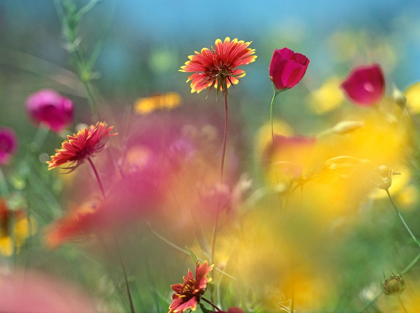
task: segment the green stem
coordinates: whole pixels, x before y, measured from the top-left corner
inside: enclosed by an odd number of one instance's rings
[[[7,183],[2,169],[0,166],[0,191],[3,196],[7,196],[9,193],[9,189],[7,185]]]
[[[400,219],[411,236],[417,245],[420,247],[420,243],[412,232],[411,230],[405,221],[397,207],[392,198],[390,194],[388,189],[385,190],[391,203],[392,204]]]
[[[131,294],[130,288],[126,271],[125,264],[124,264],[119,244],[115,235],[112,235],[116,248],[121,268],[122,268],[125,283],[130,306],[130,309],[131,313],[135,313],[135,311]],[[99,186],[104,199],[105,201],[106,199],[106,195],[104,190],[103,185],[97,170],[92,161],[90,157],[89,156],[88,160],[96,177]]]
[[[224,183],[223,182],[224,170],[224,165],[226,150],[227,141],[228,127],[228,94],[227,87],[228,86],[224,85],[223,90],[224,99],[225,115],[225,121],[224,130],[223,145],[222,156],[220,168],[220,184]],[[218,199],[216,215],[215,220],[215,224],[213,232],[212,248],[211,253],[211,263],[215,265],[215,255],[218,227],[219,217],[221,208],[220,207],[220,193]],[[212,278],[214,281],[214,270],[212,273]],[[213,292],[212,294],[212,300],[213,298]]]
[[[271,101],[270,110],[270,116],[271,130],[272,140],[274,143],[274,134],[273,117],[273,107],[274,101],[278,94],[279,94],[279,90],[278,92],[274,87],[274,91],[273,96]]]
[[[221,311],[221,309],[217,307],[214,303],[207,299],[203,297],[201,297],[201,301],[202,300],[207,303],[209,304],[218,311]]]

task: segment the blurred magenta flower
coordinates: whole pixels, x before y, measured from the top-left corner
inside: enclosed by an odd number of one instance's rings
[[[7,164],[11,155],[16,151],[17,147],[17,138],[13,130],[9,128],[0,128],[0,165],[2,165]]]
[[[273,54],[271,62],[269,71],[270,77],[275,87],[278,91],[292,88],[299,83],[305,74],[309,64],[310,60],[304,55],[299,53],[295,53],[294,51],[287,48],[280,49],[276,49]]]
[[[81,290],[55,279],[37,273],[16,271],[11,275],[0,274],[0,292],[1,296],[0,307],[0,312],[42,313],[53,312],[69,313],[76,312],[82,312],[91,313],[96,311],[94,302]]]
[[[68,124],[72,122],[73,118],[74,109],[72,101],[52,90],[47,89],[43,89],[29,96],[26,101],[26,108],[31,118],[36,121],[45,125],[55,132],[61,132]]]
[[[384,94],[385,90],[385,80],[383,72],[381,68],[377,63],[372,65],[364,66],[354,68],[345,81],[340,85],[348,97],[357,104],[364,106],[369,106],[378,102]]]

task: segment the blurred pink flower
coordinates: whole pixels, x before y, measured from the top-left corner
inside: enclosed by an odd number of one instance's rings
[[[281,90],[293,88],[294,86],[298,84],[305,74],[309,64],[310,60],[304,55],[293,51],[287,48],[280,49],[276,49],[273,54],[269,70],[270,79],[271,79],[274,85],[277,90]]]
[[[363,66],[353,69],[353,70],[341,85],[342,88],[348,97],[357,104],[363,106],[369,106],[375,104],[383,97],[385,90],[385,80],[383,72],[381,68],[378,64],[372,64],[374,65]]]
[[[0,128],[0,165],[2,165],[7,164],[11,155],[16,151],[17,147],[17,138],[13,130],[9,128]]]
[[[0,307],[0,312],[38,313],[45,313],[58,312],[62,313],[85,312],[96,312],[93,302],[82,292],[61,282],[43,275],[28,272],[22,273],[13,273],[13,276],[0,275],[0,292],[1,296]]]
[[[37,122],[44,124],[55,132],[61,132],[66,126],[72,122],[74,111],[73,102],[53,90],[44,89],[30,95],[26,101],[26,108],[31,118]]]

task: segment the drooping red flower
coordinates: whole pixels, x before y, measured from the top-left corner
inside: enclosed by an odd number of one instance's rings
[[[309,64],[310,60],[304,55],[293,51],[287,48],[283,48],[281,49],[276,49],[273,54],[269,70],[270,79],[271,79],[274,85],[277,90],[283,90],[292,88],[299,83],[305,74]]]
[[[194,311],[200,301],[201,296],[205,293],[207,287],[207,283],[211,281],[207,276],[213,268],[213,265],[209,266],[206,260],[201,266],[199,262],[196,263],[196,274],[194,279],[193,273],[189,269],[187,276],[182,277],[184,281],[183,283],[171,285],[171,287],[175,293],[171,296],[173,300],[169,308],[170,309],[169,313],[183,312],[186,310],[190,309]]]
[[[342,88],[348,97],[357,104],[363,106],[369,106],[375,104],[383,97],[385,90],[385,79],[381,67],[377,64],[367,66],[363,66],[353,69],[353,70],[341,85]]]
[[[85,159],[93,156],[103,150],[107,142],[108,137],[117,135],[117,133],[110,133],[114,127],[107,127],[107,122],[98,122],[95,126],[91,125],[89,129],[87,128],[81,130],[72,136],[67,136],[68,140],[63,142],[60,150],[56,149],[56,155],[51,156],[51,160],[47,162],[49,171],[50,170],[64,164],[69,163],[71,164],[66,168],[71,171],[83,163]]]
[[[31,118],[35,121],[47,125],[53,132],[59,132],[65,128],[73,120],[74,108],[72,101],[54,91],[55,90],[44,89],[30,95],[26,101],[26,108]]]
[[[201,52],[195,52],[195,55],[189,56],[190,61],[188,61],[180,69],[181,72],[196,72],[189,76],[187,82],[191,81],[191,93],[199,92],[210,87],[210,91],[214,86],[218,91],[225,87],[228,88],[233,84],[237,84],[240,78],[245,76],[245,71],[236,68],[253,62],[257,57],[255,54],[255,49],[248,48],[251,42],[238,41],[236,38],[231,41],[229,37],[226,37],[223,43],[219,38],[215,41],[215,49],[202,48]]]
[[[9,128],[0,128],[0,165],[3,165],[8,163],[10,158],[16,150],[17,146],[17,138],[13,130]]]

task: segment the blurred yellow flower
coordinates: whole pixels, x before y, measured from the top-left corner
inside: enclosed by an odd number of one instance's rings
[[[35,222],[32,218],[28,218],[26,214],[23,210],[18,210],[14,211],[9,209],[4,199],[0,198],[0,254],[1,254],[7,257],[11,256],[14,252],[18,253],[19,249],[23,244],[28,237],[32,235],[36,232],[36,226]]]
[[[337,108],[342,104],[345,99],[343,93],[340,89],[341,80],[336,77],[332,77],[325,82],[319,89],[313,91],[308,97],[308,102],[310,107],[312,111],[318,114],[323,114],[331,111]]]
[[[407,88],[405,94],[407,101],[407,107],[409,108],[410,112],[416,114],[420,113],[420,82],[413,84]]]
[[[261,126],[257,133],[256,140],[256,144],[257,154],[258,158],[261,158],[265,152],[265,151],[272,142],[271,127],[270,121],[268,121]],[[274,134],[284,136],[289,136],[293,135],[293,130],[286,122],[279,119],[274,119],[273,124]]]
[[[163,109],[172,109],[177,107],[181,105],[181,96],[177,93],[172,92],[166,94],[151,96],[152,97],[141,98],[137,99],[134,105],[134,110],[136,114],[141,115],[145,115],[150,113],[156,110]]]

